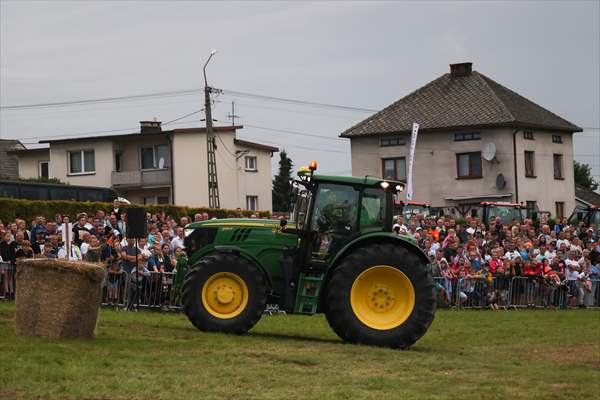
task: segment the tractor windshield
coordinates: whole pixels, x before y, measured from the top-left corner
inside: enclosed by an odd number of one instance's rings
[[[521,209],[513,206],[507,205],[489,205],[487,209],[487,221],[491,221],[493,218],[500,217],[501,223],[504,224],[511,224],[515,220],[522,222],[522,213]]]
[[[411,216],[419,214],[425,216],[425,217],[430,215],[430,206],[428,205],[409,204],[405,204],[402,211],[402,215],[404,216],[405,220],[410,220]]]
[[[298,192],[294,206],[293,204],[293,209],[291,213],[290,220],[291,223],[295,223],[298,229],[303,229],[304,227],[306,217],[310,198],[310,191],[303,189]]]

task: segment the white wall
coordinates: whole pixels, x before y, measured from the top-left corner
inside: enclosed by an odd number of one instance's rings
[[[65,182],[75,185],[81,185],[107,187],[111,187],[111,173],[114,166],[113,145],[111,140],[91,140],[89,141],[77,141],[61,143],[51,143],[50,148],[50,156],[49,173],[50,177],[55,177]],[[95,172],[90,174],[80,175],[68,175],[68,151],[91,150],[95,150]]]
[[[259,209],[271,211],[272,207],[272,200],[271,189],[272,183],[271,160],[270,152],[249,147],[242,147],[234,144],[235,134],[233,130],[225,132],[218,132],[216,156],[220,206],[227,209],[246,208],[246,195],[255,195],[259,196]],[[206,137],[205,133],[174,133],[173,138],[173,161],[175,196],[176,205],[199,206],[208,206],[208,185]],[[245,160],[244,155],[236,159],[237,150],[242,151],[249,150],[248,155],[257,155],[257,172],[245,172],[244,167]]]
[[[39,161],[49,161],[49,151],[35,151],[30,153],[20,153],[18,156],[18,171],[19,177],[24,178],[35,178],[39,177]],[[52,178],[53,176],[49,168],[49,177]],[[49,166],[50,169],[50,163]]]
[[[575,207],[575,190],[574,175],[572,134],[545,131],[533,131],[535,140],[525,140],[521,131],[517,135],[517,167],[519,179],[519,202],[536,201],[541,211],[550,211],[554,216],[556,211],[556,202],[564,202],[564,213],[567,217]],[[525,165],[524,154],[526,150],[535,152],[535,178],[529,178],[525,176]],[[553,154],[563,154],[563,179],[554,179]],[[552,135],[560,135],[563,140],[562,144],[552,142]]]

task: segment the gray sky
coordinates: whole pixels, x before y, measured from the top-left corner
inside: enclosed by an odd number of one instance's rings
[[[131,95],[202,87],[202,66],[212,48],[220,50],[208,67],[209,83],[215,87],[243,92],[375,109],[380,109],[447,72],[449,63],[471,60],[478,71],[584,128],[596,128],[576,137],[575,157],[592,164],[600,180],[600,21],[600,2],[379,2],[156,2],[33,2],[1,0],[0,5],[0,102],[2,106]],[[220,95],[213,116],[226,125],[232,99],[236,101],[236,113],[246,128],[239,132],[241,138],[277,145],[288,150],[296,166],[318,158],[321,172],[350,173],[349,142],[337,138],[340,132],[371,114],[309,107]],[[134,132],[140,120],[155,118],[168,121],[202,108],[202,94],[142,101],[17,111],[0,112],[0,138],[19,138],[28,143],[52,136],[130,128]],[[167,127],[201,126],[198,114]],[[324,139],[262,129],[257,127],[288,130],[329,137]]]

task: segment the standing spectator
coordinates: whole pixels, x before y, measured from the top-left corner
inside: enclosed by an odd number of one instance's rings
[[[184,230],[182,227],[178,227],[177,229],[176,227],[176,236],[171,240],[170,247],[171,252],[174,252],[176,248],[183,248],[184,246],[184,239],[183,234],[184,236]]]
[[[31,246],[29,241],[28,240],[24,240],[21,247],[16,251],[15,257],[16,259],[23,258],[32,258],[34,255],[34,253]]]
[[[139,263],[140,254],[139,250],[134,244],[134,238],[127,238],[127,245],[121,248],[121,252],[120,254],[122,261],[123,259],[122,266],[123,270],[128,274],[132,272],[135,267],[136,263],[136,254]]]
[[[111,215],[114,215],[116,220],[118,221],[121,220],[121,215],[122,211],[120,207],[120,202],[118,199],[114,199],[113,202],[113,209],[111,213]],[[116,227],[115,225],[113,225],[113,228],[117,228]]]
[[[66,242],[59,250],[56,258],[63,259],[74,261],[81,261],[82,259],[81,251],[75,242],[70,244],[69,249],[67,249]]]
[[[59,250],[54,251],[54,249],[51,243],[52,242],[47,241],[44,246],[44,250],[42,254],[40,254],[44,257],[52,259],[56,259],[57,257],[57,251]]]
[[[12,234],[10,232],[6,232],[3,237],[0,243],[0,256],[4,262],[14,263],[15,261],[16,248],[16,244],[12,238]]]
[[[89,233],[89,229],[85,226],[87,225],[86,218],[86,213],[81,213],[77,216],[78,221],[73,227],[73,240],[80,248],[83,242],[84,233]]]

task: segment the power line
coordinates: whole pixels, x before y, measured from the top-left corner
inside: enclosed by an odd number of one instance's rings
[[[0,110],[17,110],[43,108],[71,106],[114,102],[140,100],[150,98],[165,97],[172,97],[186,95],[196,94],[203,91],[203,89],[191,89],[189,90],[150,93],[144,94],[112,97],[89,99],[84,99],[56,102],[27,104],[4,106],[0,107]]]
[[[42,103],[12,105],[0,107],[1,111],[14,110],[21,110],[56,107],[77,106],[85,105],[126,101],[134,101],[154,98],[184,96],[202,93],[204,89],[194,89],[149,93],[144,94],[121,96],[90,99],[81,99],[65,101]],[[226,95],[252,98],[261,100],[292,104],[310,107],[333,109],[358,112],[377,112],[377,110],[341,105],[278,97],[252,93],[218,89],[215,88],[214,91]]]
[[[342,141],[347,143],[347,139],[340,138],[336,137],[329,137],[303,132],[288,130],[272,128],[259,126],[254,125],[244,124],[245,127],[248,127],[262,130],[278,132],[290,134],[294,135],[298,135],[312,137],[329,140]]]
[[[296,104],[305,106],[314,107],[337,109],[348,111],[370,112],[378,112],[378,110],[341,105],[331,104],[292,99],[256,94],[246,92],[242,92],[225,89],[217,89],[225,95],[228,95],[234,97],[238,96],[277,102]]]

